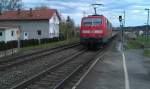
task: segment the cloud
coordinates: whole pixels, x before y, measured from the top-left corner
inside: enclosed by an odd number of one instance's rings
[[[98,9],[98,13],[105,15],[113,24],[115,26],[119,26],[118,17],[119,15],[123,15],[123,12],[125,9],[126,13],[126,22],[127,26],[138,25],[143,25],[145,23],[146,19],[147,13],[144,9],[146,8],[150,8],[150,1],[148,0],[94,0],[96,1],[92,0],[23,0],[24,3],[26,8],[31,7],[35,7],[41,5],[45,5],[51,7],[49,8],[54,8],[59,10],[62,14],[65,17],[69,15],[70,16],[75,20],[76,24],[80,24],[81,19],[83,16],[83,12],[86,12],[86,15],[91,14],[93,13],[93,9],[91,5],[91,4],[96,2],[97,3],[101,3],[105,6],[100,6]]]

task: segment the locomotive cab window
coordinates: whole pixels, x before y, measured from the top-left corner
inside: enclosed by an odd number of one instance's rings
[[[86,18],[84,19],[83,20],[83,24],[81,25],[86,26],[93,26],[102,24],[102,19],[100,18]]]
[[[87,19],[83,19],[83,26],[88,26],[92,25],[92,19],[86,18]]]
[[[102,19],[98,18],[99,19],[96,18],[94,19],[93,20],[93,25],[98,25],[102,24]]]

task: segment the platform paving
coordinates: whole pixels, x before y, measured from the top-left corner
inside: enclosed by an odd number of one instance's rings
[[[76,88],[77,89],[126,89],[125,84],[125,75],[123,65],[122,55],[119,51],[115,50],[111,50],[107,52],[102,59],[100,59],[92,69],[82,81]],[[142,52],[142,50],[130,50],[124,52],[126,60],[127,68],[129,79],[129,89],[150,89],[150,58],[147,58],[143,57]]]
[[[128,73],[129,77],[130,85],[130,89],[150,89],[150,58],[146,57],[143,56],[143,50],[140,50],[136,49],[134,50],[130,50],[125,52],[125,54],[127,62]]]

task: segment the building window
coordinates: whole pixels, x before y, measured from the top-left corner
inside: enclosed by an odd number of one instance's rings
[[[27,33],[25,33],[25,36],[27,36]]]
[[[1,37],[3,35],[1,31],[0,34]]]
[[[38,35],[41,35],[43,33],[41,32],[43,31],[39,30],[37,31]]]
[[[14,36],[14,31],[11,31],[11,36]]]

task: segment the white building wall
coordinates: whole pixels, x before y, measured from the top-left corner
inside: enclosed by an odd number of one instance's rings
[[[59,19],[56,14],[56,12],[49,21],[49,37],[51,38],[55,37],[59,37]]]
[[[8,25],[12,26],[10,25],[19,26],[21,31],[21,35],[20,39],[22,40],[27,39],[37,39],[42,38],[40,39],[45,38],[49,38],[49,20],[48,19],[46,20],[35,20],[23,21],[25,20],[21,21],[0,21],[0,25],[5,25],[3,26],[7,25],[10,26]],[[39,37],[38,33],[38,32],[40,29],[42,33]],[[24,33],[26,33],[29,35],[26,37],[24,37]]]
[[[17,30],[19,29],[14,28],[10,28],[6,30],[5,31],[5,42],[15,40],[17,40]],[[12,30],[13,32],[13,37],[12,34]]]

